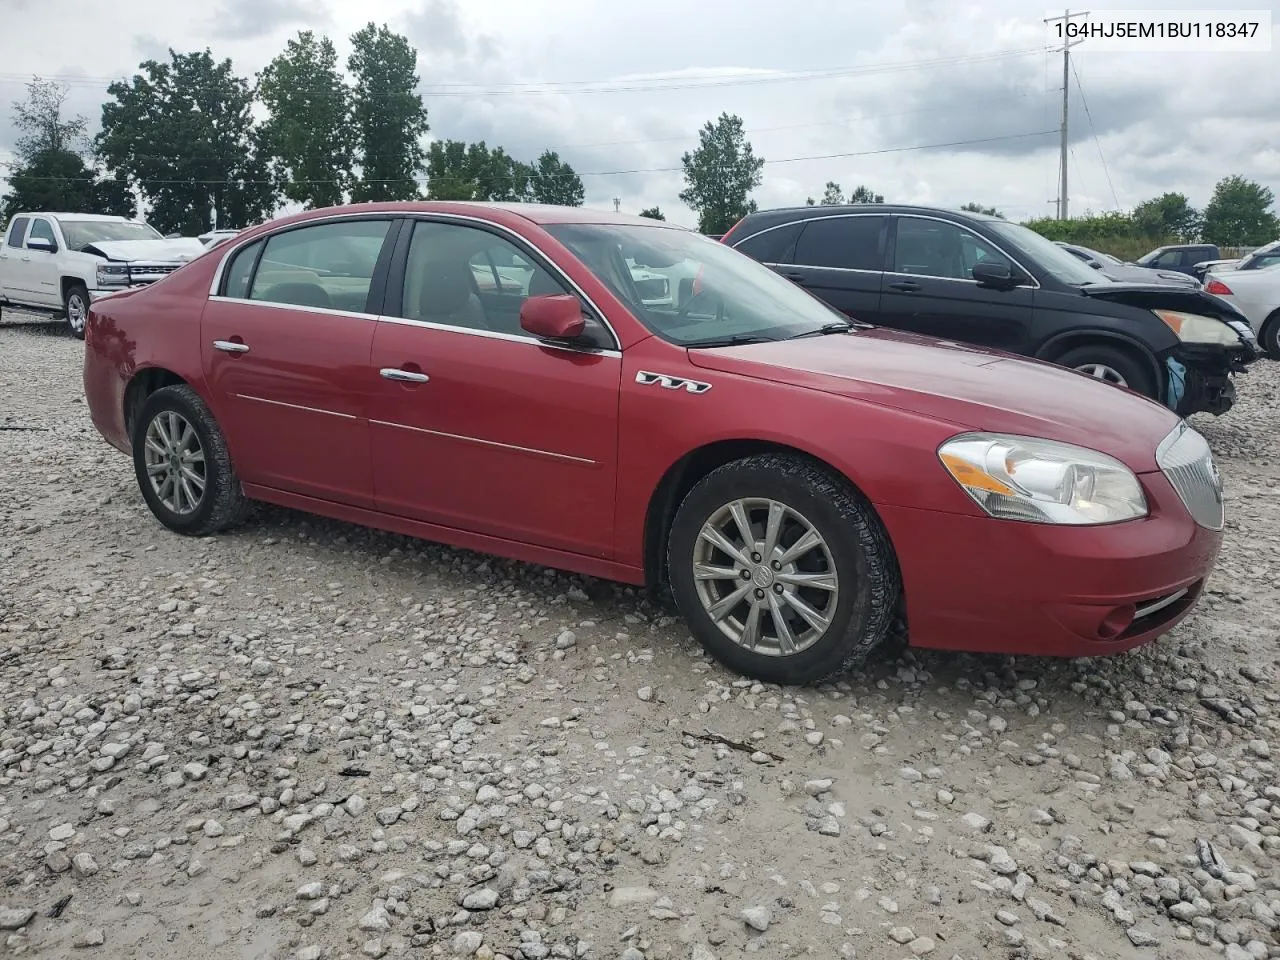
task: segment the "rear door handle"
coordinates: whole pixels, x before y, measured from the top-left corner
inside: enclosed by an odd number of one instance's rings
[[[906,292],[918,291],[921,287],[917,282],[911,281],[890,282],[887,286],[891,289]]]
[[[380,375],[385,379],[404,382],[421,383],[429,382],[429,376],[424,373],[411,371],[398,368],[381,368]]]
[[[245,353],[249,351],[249,346],[243,343],[228,341],[218,340],[213,342],[214,348],[220,351],[231,353]]]

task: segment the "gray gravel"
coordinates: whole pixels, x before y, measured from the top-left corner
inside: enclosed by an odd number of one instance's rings
[[[1082,662],[911,653],[819,690],[788,690],[743,680],[708,662],[672,616],[622,587],[267,508],[234,534],[191,540],[164,532],[142,505],[128,461],[95,435],[79,385],[83,346],[46,324],[0,326],[0,771],[0,955],[178,958],[230,956],[324,960],[388,956],[717,960],[738,956],[838,958],[1280,958],[1280,778],[1276,774],[1280,540],[1280,364],[1260,363],[1242,383],[1238,410],[1199,422],[1218,454],[1230,497],[1230,524],[1221,564],[1201,609],[1171,636],[1135,654]]]

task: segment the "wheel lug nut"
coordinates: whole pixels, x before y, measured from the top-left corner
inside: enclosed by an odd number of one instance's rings
[[[781,569],[781,565],[779,561],[774,560],[771,565],[773,570],[777,571]]]
[[[752,561],[756,563],[760,563],[762,559],[761,555],[757,553],[752,553],[751,556]]]
[[[774,584],[774,591],[778,594],[782,594],[784,589],[782,584]]]
[[[744,569],[740,571],[740,577],[744,580],[749,580],[751,576],[750,570]]]
[[[765,595],[764,590],[760,589],[756,589],[755,592],[756,599],[764,599]]]

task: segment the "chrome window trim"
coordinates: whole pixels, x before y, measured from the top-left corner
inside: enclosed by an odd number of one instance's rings
[[[917,218],[948,224],[972,233],[976,232],[951,219],[931,214],[870,212],[859,212],[822,215],[786,221],[757,231],[733,243],[732,248],[736,250],[741,243],[771,231],[798,224],[805,224],[816,220],[843,219],[859,217],[884,217],[888,219]],[[935,277],[928,275],[903,273],[889,269],[881,270],[825,266],[795,262],[788,264],[761,262],[768,267],[796,267],[808,269],[902,277],[923,277],[927,279],[966,283],[977,285],[978,281],[962,278]],[[1032,281],[1031,289],[1042,289],[1041,284],[1032,272],[1020,261],[1001,246],[984,235],[978,234],[982,240],[990,245],[1023,271]],[[896,249],[896,224],[894,233]]]
[[[383,315],[371,318],[378,322],[429,329],[438,331],[527,344],[561,351],[621,359],[622,350],[574,346],[549,342],[529,335],[510,334],[498,331],[480,330],[427,321]]]
[[[374,425],[407,430],[430,435],[535,455],[578,463],[588,466],[598,466],[597,461],[585,458],[544,450],[429,429],[401,423],[372,419],[368,422]]]
[[[613,340],[613,348],[587,349],[555,346],[560,349],[621,356],[621,340],[605,313],[591,297],[536,243],[509,227],[486,218],[462,214],[421,211],[385,211],[350,212],[310,218],[240,240],[227,240],[220,246],[227,247],[214,272],[209,289],[209,300],[277,306],[294,309],[310,309],[329,314],[376,320],[407,320],[407,318],[391,318],[358,312],[337,311],[219,296],[217,292],[229,262],[239,251],[260,240],[267,240],[281,232],[334,221],[358,219],[403,219],[412,221],[449,222],[487,227],[531,248],[560,280],[586,303]],[[535,338],[513,337],[519,341],[532,342],[542,346],[553,346]],[[442,328],[468,333],[482,332],[449,327]]]
[[[209,302],[240,304],[245,304],[273,309],[301,311],[339,317],[375,321],[379,318],[376,314],[332,309],[299,304],[294,304],[245,298],[235,298],[215,295],[208,298]]]

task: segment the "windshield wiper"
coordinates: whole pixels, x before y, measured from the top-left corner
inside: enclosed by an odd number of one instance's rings
[[[720,347],[770,342],[777,342],[775,338],[753,335],[738,334],[719,338],[710,339],[684,344],[687,349]]]
[[[834,334],[845,333],[855,328],[853,323],[846,321],[835,321],[830,323],[825,324],[817,329],[792,336],[787,339],[795,339]]]

